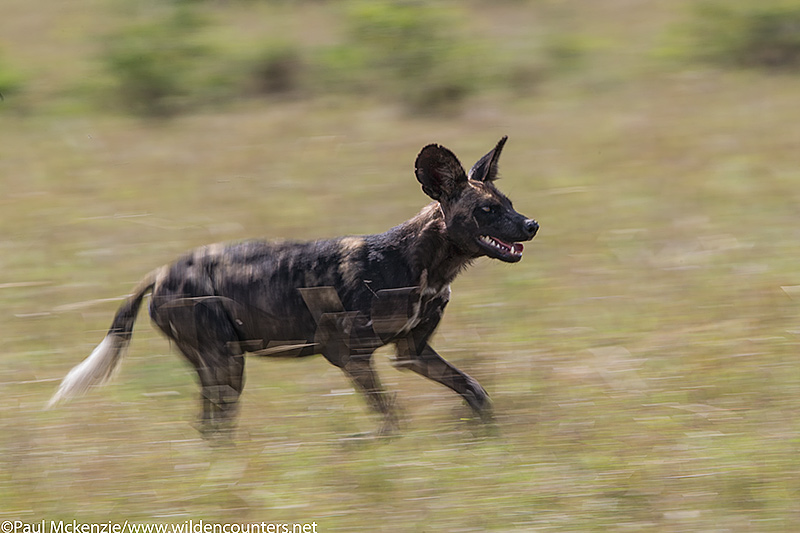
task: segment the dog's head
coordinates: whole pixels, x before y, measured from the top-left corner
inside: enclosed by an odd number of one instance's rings
[[[491,151],[478,160],[467,174],[456,156],[445,147],[435,144],[425,146],[417,157],[415,168],[416,176],[426,194],[440,203],[445,219],[448,237],[460,248],[473,257],[486,256],[508,262],[516,262],[521,259],[524,246],[520,242],[531,240],[539,229],[538,223],[515,211],[510,200],[495,187],[494,182],[497,178],[499,156],[508,137],[504,136]]]

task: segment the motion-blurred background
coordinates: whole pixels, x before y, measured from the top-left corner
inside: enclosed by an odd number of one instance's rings
[[[627,0],[309,1],[4,0],[0,13],[0,459],[0,520],[316,522],[321,531],[789,531],[800,522],[800,268],[800,165],[800,2],[778,0]],[[542,229],[516,266],[482,259],[459,278],[433,346],[484,384],[496,403],[496,433],[474,424],[458,396],[431,382],[390,368],[387,349],[377,357],[380,374],[408,415],[402,436],[384,443],[347,439],[376,425],[340,371],[319,358],[298,361],[250,359],[235,446],[209,447],[191,425],[199,405],[194,374],[141,313],[130,352],[115,383],[64,407],[42,410],[61,377],[102,339],[119,301],[146,272],[198,244],[255,237],[305,239],[382,231],[412,216],[428,201],[413,176],[413,161],[421,146],[435,141],[451,148],[468,167],[504,134],[509,135],[498,184],[519,211],[539,220]]]

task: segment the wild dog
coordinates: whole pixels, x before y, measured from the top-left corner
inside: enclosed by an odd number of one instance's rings
[[[523,242],[535,237],[539,223],[515,211],[510,200],[495,187],[499,157],[508,137],[503,137],[492,150],[479,159],[467,174],[453,152],[437,144],[426,145],[416,158],[415,174],[425,193],[433,200],[414,217],[382,234],[344,237],[310,242],[247,242],[203,246],[147,274],[119,309],[105,338],[87,358],[68,373],[49,403],[55,405],[106,381],[118,365],[131,340],[136,315],[146,293],[151,292],[149,311],[153,321],[197,370],[202,391],[201,432],[209,435],[230,430],[244,383],[244,354],[271,356],[307,356],[319,353],[345,373],[382,419],[379,433],[390,433],[397,425],[391,396],[382,387],[372,365],[373,351],[386,344],[395,344],[397,364],[453,389],[484,419],[491,415],[491,403],[486,390],[474,379],[443,359],[428,343],[450,298],[450,285],[454,278],[477,258],[484,256],[513,264],[522,258]]]

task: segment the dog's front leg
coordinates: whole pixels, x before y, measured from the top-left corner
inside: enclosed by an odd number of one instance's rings
[[[398,429],[398,420],[394,407],[394,395],[384,390],[372,364],[373,351],[384,344],[374,333],[363,315],[351,312],[325,313],[319,319],[315,340],[322,348],[322,354],[329,362],[342,369],[355,385],[357,390],[363,394],[370,408],[382,416],[382,424],[377,434],[383,436],[393,434]]]
[[[470,406],[483,420],[488,421],[492,418],[491,402],[488,394],[485,390],[476,380],[446,361],[428,344],[424,343],[420,349],[415,350],[408,339],[401,339],[397,344],[397,359],[394,365],[400,368],[407,368],[413,371],[450,388],[462,396]]]
[[[392,435],[398,428],[398,420],[395,408],[395,395],[387,391],[381,386],[378,376],[373,367],[370,354],[351,354],[342,368],[363,395],[371,409],[382,416],[382,423],[377,434],[381,436]]]

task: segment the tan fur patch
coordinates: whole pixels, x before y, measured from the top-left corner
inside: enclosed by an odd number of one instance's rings
[[[363,237],[356,236],[342,237],[339,242],[344,255],[360,250],[365,245],[365,241]]]
[[[358,278],[360,267],[357,254],[367,245],[363,237],[344,237],[339,242],[342,253],[342,260],[339,266],[339,270],[346,285],[353,286],[359,281]]]
[[[154,281],[154,285],[152,291],[154,293],[158,291],[166,279],[169,273],[170,269],[170,265],[163,265],[151,273],[153,277]],[[142,283],[147,283],[148,279],[146,278]],[[136,288],[134,292],[137,292]]]
[[[196,257],[218,257],[224,255],[226,249],[228,245],[221,243],[213,243],[215,244],[206,245],[201,247],[197,249],[196,253]]]

